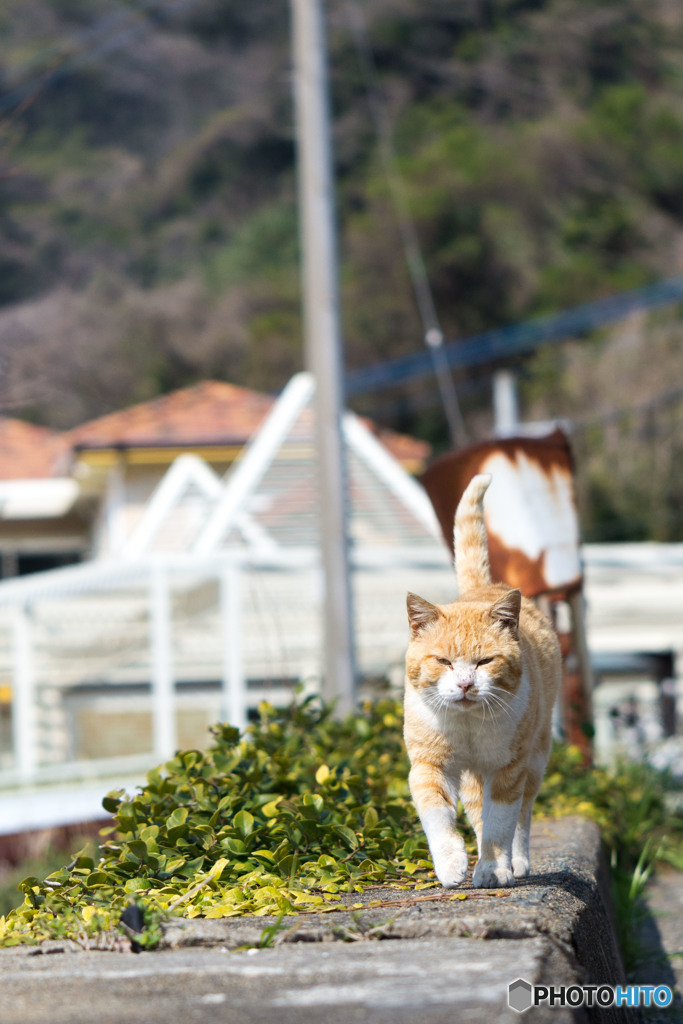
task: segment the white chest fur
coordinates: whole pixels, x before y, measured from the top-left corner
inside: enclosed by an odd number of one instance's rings
[[[524,670],[519,690],[513,695],[506,696],[504,702],[493,705],[484,703],[464,710],[456,706],[434,706],[427,695],[411,687],[406,691],[406,711],[429,730],[446,739],[452,749],[452,766],[457,769],[467,769],[486,776],[509,763],[514,738],[529,705],[530,685],[528,674]]]

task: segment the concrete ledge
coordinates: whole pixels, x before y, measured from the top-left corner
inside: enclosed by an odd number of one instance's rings
[[[629,1023],[637,1018],[630,1009],[538,1007],[521,1014],[508,1007],[508,986],[520,977],[533,985],[624,984],[624,976],[613,926],[606,874],[597,827],[582,818],[535,823],[532,838],[532,876],[509,890],[476,890],[467,885],[457,890],[428,890],[415,893],[382,887],[348,898],[364,909],[285,918],[271,948],[229,952],[240,947],[256,947],[272,918],[174,921],[165,926],[161,950],[148,954],[78,952],[68,956],[47,956],[27,947],[0,952],[0,985],[3,995],[3,1024],[87,1024],[96,1005],[99,1022],[126,1020],[147,1024],[175,1019],[261,1024],[263,1020],[293,1024],[325,1020],[327,1024],[405,1024],[482,1024],[497,1021]],[[44,952],[68,947],[51,945]]]

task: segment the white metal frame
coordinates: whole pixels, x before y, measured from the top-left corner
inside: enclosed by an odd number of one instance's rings
[[[149,548],[169,510],[179,501],[189,484],[194,484],[207,501],[217,501],[222,492],[221,479],[206,462],[197,456],[190,453],[186,453],[175,459],[155,490],[140,520],[121,551],[122,557],[133,560],[143,555]]]
[[[258,434],[248,446],[244,455],[233,470],[227,476],[222,495],[194,548],[196,555],[206,555],[216,549],[221,539],[237,521],[243,510],[246,499],[259,483],[275,455],[304,407],[314,394],[314,380],[309,373],[300,373],[291,379]]]
[[[344,418],[343,429],[345,439],[348,445],[375,473],[413,514],[439,545],[443,545],[440,527],[431,503],[425,491],[399,464],[353,413],[347,413]]]

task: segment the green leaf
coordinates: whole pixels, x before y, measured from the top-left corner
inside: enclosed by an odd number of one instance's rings
[[[326,854],[322,854],[318,859],[318,866],[321,868],[328,868],[333,869],[337,867],[337,861],[332,857]]]
[[[102,871],[93,871],[85,878],[84,883],[88,888],[97,887],[107,885],[111,885],[112,880],[106,872]]]
[[[34,876],[26,876],[17,886],[17,890],[22,892],[27,893],[36,888],[40,889],[42,884],[40,880]]]
[[[125,881],[124,890],[127,893],[131,893],[146,890],[149,886],[149,881],[146,879],[138,877],[134,877]]]
[[[94,867],[94,862],[92,858],[88,856],[78,856],[71,862],[71,870],[83,870],[92,871]]]
[[[321,794],[315,793],[306,793],[303,797],[303,807],[313,807],[317,813],[322,811],[324,807],[324,800]]]
[[[364,823],[366,828],[374,828],[378,825],[379,817],[375,808],[370,805],[365,812]]]
[[[118,826],[118,830],[124,834],[135,830],[137,826],[137,819],[133,804],[129,802],[123,802],[120,805],[116,814],[116,819]]]
[[[269,863],[272,863],[276,860],[272,851],[267,849],[261,849],[257,850],[251,851],[250,856],[254,858],[258,858],[264,860]]]
[[[246,845],[240,840],[232,838],[228,838],[222,841],[221,845],[231,853],[236,854],[242,854],[246,852]]]
[[[354,832],[346,826],[340,825],[336,825],[332,827],[332,832],[337,836],[342,839],[345,844],[349,849],[353,850],[357,849],[359,844],[358,839]]]
[[[125,791],[121,788],[120,790],[112,791],[105,796],[102,801],[102,805],[105,810],[112,814],[116,813],[122,801],[122,797]]]
[[[184,806],[182,807],[178,807],[170,814],[166,820],[166,828],[170,830],[179,826],[186,822],[188,815],[188,808]]]
[[[175,845],[184,837],[187,836],[190,830],[188,824],[181,824],[173,828],[172,828],[167,831],[167,840],[170,844]]]
[[[242,810],[234,817],[233,822],[234,826],[243,838],[247,838],[252,832],[254,825],[254,818],[248,811]]]
[[[165,865],[164,870],[166,873],[171,875],[180,869],[185,863],[185,859],[181,857],[178,857],[171,860],[168,860]]]
[[[193,878],[203,867],[206,859],[205,855],[203,855],[191,860],[186,861],[181,871],[177,872],[185,877]]]
[[[132,839],[126,845],[128,850],[141,861],[145,862],[148,856],[148,852],[146,844],[141,839]]]
[[[290,854],[279,860],[278,867],[279,872],[286,878],[290,878],[298,867],[298,856]]]

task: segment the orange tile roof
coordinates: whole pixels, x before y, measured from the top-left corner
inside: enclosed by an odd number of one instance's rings
[[[37,426],[18,419],[0,417],[0,480],[45,478],[65,472],[69,446],[63,435],[44,427]]]
[[[257,430],[272,407],[275,400],[269,395],[231,384],[213,381],[207,381],[90,421],[68,432],[67,437],[72,446],[92,448],[124,447],[151,447],[173,445],[243,444]]]
[[[214,381],[206,381],[201,383],[102,417],[79,426],[67,434],[71,445],[92,448],[124,446],[129,447],[149,447],[173,445],[243,444],[256,432],[276,401],[272,396],[232,384]],[[361,418],[364,424],[409,472],[422,472],[431,451],[429,443],[381,427],[368,418]]]
[[[103,449],[119,447],[131,448],[196,447],[216,445],[242,445],[257,431],[274,405],[275,399],[270,395],[228,383],[207,381],[87,422],[65,433],[60,433],[13,419],[0,419],[0,479],[45,477],[68,472],[68,454],[75,448]],[[384,428],[364,417],[363,422],[408,471],[417,473],[423,470],[431,449],[428,443]]]

